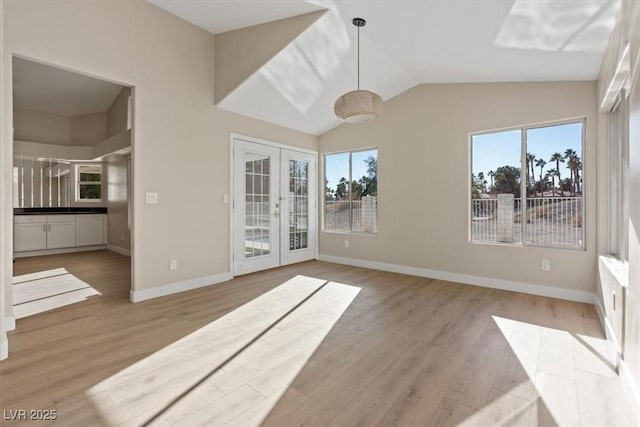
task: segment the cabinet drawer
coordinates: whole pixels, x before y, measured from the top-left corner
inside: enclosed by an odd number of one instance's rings
[[[50,223],[74,222],[76,221],[76,215],[70,214],[63,214],[59,215],[47,215],[47,222]]]
[[[46,215],[17,215],[15,216],[14,217],[14,223],[19,224],[31,224],[38,223],[42,224],[46,223]]]

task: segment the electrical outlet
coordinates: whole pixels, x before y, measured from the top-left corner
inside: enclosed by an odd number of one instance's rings
[[[541,269],[544,271],[550,271],[551,269],[550,260],[546,260],[545,259],[541,260]]]
[[[345,248],[349,248],[350,247],[350,243],[349,240],[345,240],[344,242],[344,246]]]
[[[169,265],[169,269],[172,270],[176,270],[177,268],[177,260],[175,259],[171,259]]]
[[[147,192],[146,195],[146,203],[149,204],[157,204],[158,202],[158,194],[156,193]]]

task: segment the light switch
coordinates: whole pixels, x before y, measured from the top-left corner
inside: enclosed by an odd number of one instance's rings
[[[156,193],[147,192],[146,195],[146,203],[149,204],[157,204],[158,202],[158,194]]]
[[[229,202],[229,194],[224,194],[223,198],[223,202],[226,204],[230,203]]]

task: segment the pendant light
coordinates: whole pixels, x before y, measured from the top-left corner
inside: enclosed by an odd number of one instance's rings
[[[367,90],[360,90],[360,27],[365,26],[366,22],[363,18],[354,18],[352,22],[357,28],[357,90],[346,93],[339,97],[334,104],[334,111],[337,117],[349,123],[358,123],[372,120],[382,113],[383,107],[383,99],[377,94]]]

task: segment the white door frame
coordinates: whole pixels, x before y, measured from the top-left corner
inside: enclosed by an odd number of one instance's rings
[[[318,153],[312,150],[275,142],[259,138],[253,137],[231,132],[229,143],[229,198],[228,202],[229,206],[229,271],[232,277],[234,277],[234,246],[235,242],[234,221],[234,204],[235,200],[234,187],[234,141],[237,139],[283,149],[309,154],[314,156],[316,165],[314,177],[317,187],[319,174]],[[318,259],[319,233],[319,225],[318,221],[320,216],[318,211],[319,207],[318,198],[320,193],[316,191],[315,209],[316,211],[316,226],[315,253],[315,259]]]

